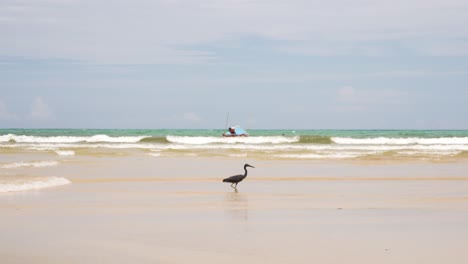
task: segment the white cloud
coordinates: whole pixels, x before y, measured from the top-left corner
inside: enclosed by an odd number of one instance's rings
[[[373,1],[369,0],[339,1],[297,0],[293,1],[271,0],[201,0],[197,1],[137,0],[132,2],[83,0],[79,1],[55,1],[47,0],[25,1],[7,1],[0,2],[0,36],[6,36],[0,43],[0,55],[22,56],[40,58],[62,58],[101,63],[202,63],[216,59],[216,54],[206,49],[194,48],[253,36],[267,40],[285,41],[277,51],[327,55],[358,54],[378,55],[387,52],[389,47],[383,47],[382,42],[395,41],[402,47],[414,50],[428,50],[432,53],[439,51],[439,40],[450,39],[454,40],[467,38],[468,2],[463,0],[415,0]],[[454,48],[451,53],[467,54],[468,47],[463,44]],[[421,48],[421,41],[427,43]]]
[[[47,103],[42,99],[42,98],[39,97],[35,98],[31,106],[31,108],[30,112],[27,117],[30,119],[37,120],[42,120],[49,119],[53,118],[53,114],[51,109]]]
[[[10,112],[8,109],[7,105],[1,100],[0,101],[0,120],[9,121],[13,120],[17,120],[18,118],[16,114]]]

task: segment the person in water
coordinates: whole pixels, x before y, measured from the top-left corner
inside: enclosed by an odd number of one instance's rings
[[[228,132],[224,133],[223,136],[236,136],[235,128],[231,127],[229,127],[228,130]]]

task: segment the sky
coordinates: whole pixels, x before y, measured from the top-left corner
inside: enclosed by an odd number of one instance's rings
[[[218,128],[223,129],[229,112],[229,125],[239,125],[249,129],[468,129],[468,14],[468,0],[400,0],[386,1],[364,0],[319,1],[311,0],[138,0],[129,1],[106,0],[0,0],[0,128]]]

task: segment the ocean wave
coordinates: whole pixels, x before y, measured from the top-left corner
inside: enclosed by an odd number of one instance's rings
[[[24,177],[6,176],[8,177],[2,176],[4,177],[0,177],[0,193],[7,192],[21,191],[34,190],[64,185],[72,183],[68,179],[60,177]]]
[[[251,155],[260,157],[296,159],[320,159],[324,160],[343,159],[380,159],[402,157],[426,157],[431,158],[455,156],[468,151],[468,145],[385,145],[381,146],[373,145],[364,146],[356,145],[298,145],[294,144],[282,145],[254,145],[238,144],[228,145],[224,144],[202,145],[184,145],[180,144],[176,145],[167,146],[163,149],[153,149],[153,151],[162,151],[162,155],[166,155],[170,153],[174,155],[182,155],[185,153],[197,153],[201,155],[215,155],[235,157]]]
[[[230,157],[238,157],[236,158],[241,157],[247,157],[247,153],[234,153],[227,155]]]
[[[166,137],[146,137],[142,138],[139,142],[146,143],[169,143],[169,142]]]
[[[396,135],[394,138],[390,132],[382,136],[359,138],[360,134],[341,133],[345,136],[330,136],[330,134],[302,135],[273,135],[241,137],[223,137],[212,134],[195,136],[178,135],[176,131],[171,135],[149,136],[142,136],[146,131],[136,134],[123,134],[123,136],[94,135],[86,136],[79,134],[75,137],[66,135],[52,136],[22,136],[11,134],[0,136],[0,152],[11,155],[18,153],[32,154],[37,152],[65,156],[72,156],[78,153],[82,156],[105,155],[148,155],[158,157],[173,157],[190,155],[204,157],[218,156],[229,157],[257,157],[271,159],[279,158],[302,159],[350,159],[361,160],[400,159],[439,159],[464,158],[468,157],[468,137],[464,134],[458,137],[445,136],[441,137],[434,136],[430,138],[423,135],[417,135],[410,137]],[[0,164],[0,168],[7,169],[26,167],[38,167],[55,166],[59,162],[21,162]]]
[[[317,136],[307,135],[303,135],[301,136],[300,137],[300,141],[299,139],[298,143],[307,144],[331,144],[335,143],[330,136]]]
[[[162,136],[109,136],[104,134],[88,136],[30,136],[22,135],[9,134],[0,136],[0,142],[3,147],[17,145],[9,143],[33,144],[37,144],[36,148],[56,148],[59,146],[66,146],[66,144],[73,144],[92,143],[85,145],[107,144],[105,143],[114,144],[122,143],[132,144],[128,147],[140,147],[140,145],[158,145],[177,144],[196,145],[219,144],[253,144],[257,145],[262,144],[271,144],[278,145],[285,144],[314,145],[468,145],[468,137],[441,137],[437,138],[401,137],[372,137],[364,138],[342,137],[335,137],[314,135],[278,136],[260,136],[238,137],[204,136],[178,136],[174,135]]]
[[[171,145],[154,146],[152,150],[156,151],[163,150],[230,150],[273,151],[321,151],[347,151],[351,150],[370,151],[381,151],[402,150],[406,149],[411,150],[432,150],[436,151],[438,150],[442,151],[457,150],[459,151],[468,150],[468,145],[319,145],[297,144],[283,144],[279,145],[265,144],[266,145],[258,144],[230,144],[232,145],[224,144],[191,145],[183,144],[173,144]]]
[[[54,151],[58,150],[62,148],[83,149],[101,149],[99,148],[108,149],[151,149],[156,145],[152,145],[141,143],[98,143],[90,144],[68,143],[34,143],[32,144],[23,144],[15,146],[3,146],[1,147],[14,148],[23,148],[31,150],[44,151],[48,151],[52,150]]]
[[[3,146],[1,148],[11,149],[13,148],[37,151],[53,151],[59,155],[65,156],[68,155],[73,155],[76,150],[81,149],[81,150],[92,149],[96,151],[108,149],[117,149],[122,150],[129,149],[152,150],[156,151],[171,150],[234,150],[257,151],[276,151],[280,152],[293,150],[300,151],[329,150],[337,151],[350,150],[369,150],[382,151],[401,150],[405,149],[410,150],[414,150],[457,151],[468,151],[468,144],[436,144],[432,145],[428,144],[369,144],[365,145],[355,144],[298,144],[297,142],[281,144],[274,144],[272,139],[266,141],[270,143],[257,143],[260,141],[254,141],[255,143],[240,142],[235,139],[229,143],[219,142],[217,143],[210,139],[210,143],[202,144],[199,140],[188,137],[188,138],[178,138],[174,141],[179,141],[179,143],[159,144],[135,143],[105,143],[85,144],[73,143],[69,144],[61,143],[32,143]],[[191,142],[191,144],[181,143],[186,141]]]
[[[5,169],[17,168],[26,167],[46,167],[55,166],[59,164],[59,162],[55,161],[36,161],[34,162],[16,162],[12,163],[0,164],[0,168]]]
[[[60,156],[73,156],[75,155],[75,151],[71,150],[56,150],[55,152]]]
[[[355,158],[372,154],[372,153],[347,152],[346,152],[342,153],[319,153],[297,154],[284,154],[274,155],[279,158],[298,159],[348,159]]]
[[[396,153],[397,155],[406,156],[454,156],[459,154],[463,152],[464,151],[450,150],[438,150],[440,151],[434,150],[419,151],[411,150],[402,150],[404,151],[399,151]]]
[[[172,143],[186,144],[195,145],[201,145],[217,143],[228,144],[236,144],[240,143],[249,144],[281,144],[297,142],[300,140],[298,136],[289,137],[283,136],[267,136],[245,137],[208,137],[176,136],[166,136],[167,140]]]
[[[468,137],[452,137],[430,138],[390,138],[386,137],[366,138],[359,138],[337,137],[332,137],[331,140],[337,144],[356,145],[437,145],[435,144],[443,145],[459,145],[468,144]]]
[[[129,136],[113,137],[106,135],[95,135],[87,137],[81,136],[82,137],[68,136],[54,136],[48,137],[32,136],[9,134],[0,136],[0,142],[5,142],[28,143],[77,143],[81,142],[92,143],[102,142],[119,143],[137,143],[148,136]]]
[[[279,158],[296,159],[314,159],[325,160],[348,159],[363,159],[361,160],[369,159],[376,160],[381,159],[383,160],[400,157],[401,158],[409,157],[418,158],[423,157],[430,158],[434,158],[453,157],[459,155],[464,152],[460,151],[421,151],[403,150],[399,151],[391,150],[386,151],[353,151],[331,152],[298,153],[282,154],[277,154],[274,156]]]

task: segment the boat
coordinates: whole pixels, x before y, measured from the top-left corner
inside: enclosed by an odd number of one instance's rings
[[[222,136],[227,137],[245,137],[249,135],[244,129],[239,126],[235,126],[233,127],[229,127],[227,131],[226,132],[222,134]]]

